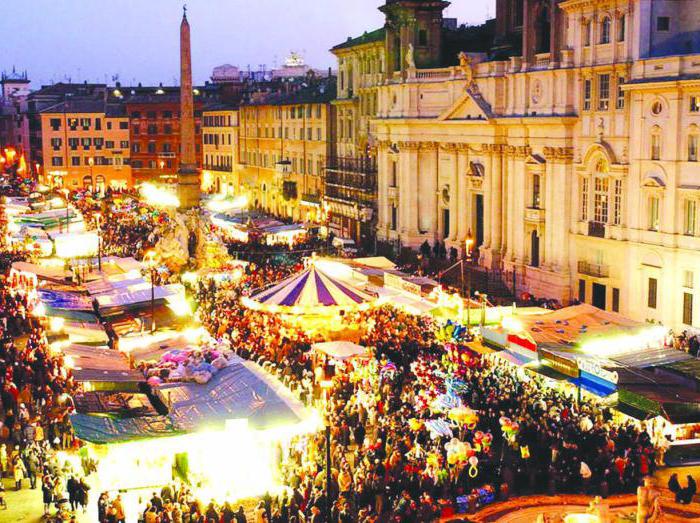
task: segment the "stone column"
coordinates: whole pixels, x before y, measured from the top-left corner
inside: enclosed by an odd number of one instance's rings
[[[491,249],[492,243],[492,225],[493,221],[492,216],[492,198],[494,189],[494,185],[492,171],[492,160],[490,154],[483,154],[484,166],[484,240],[483,247],[485,251]],[[486,146],[482,146],[482,150]]]
[[[491,244],[491,249],[493,261],[497,263],[499,257],[502,244],[502,192],[503,188],[502,181],[502,157],[501,146],[489,146],[489,152],[491,167],[490,175],[492,180],[491,189]]]
[[[465,240],[469,231],[469,217],[473,213],[472,208],[471,195],[468,189],[468,179],[467,175],[469,163],[468,158],[468,146],[464,147],[465,144],[458,144],[455,153],[455,167],[456,171],[458,192],[457,219],[457,241],[463,246]],[[475,230],[471,232],[475,235]]]
[[[450,197],[449,204],[450,220],[449,241],[453,243],[458,240],[459,218],[458,214],[462,195],[458,184],[459,176],[458,156],[455,144],[448,143],[445,149],[446,154],[450,154],[453,164],[450,171]]]
[[[403,223],[406,229],[406,233],[410,239],[417,237],[419,233],[418,224],[419,194],[418,185],[418,144],[409,142],[405,156],[406,160],[402,166],[402,181],[401,194],[405,204],[403,208],[405,216],[405,220]]]

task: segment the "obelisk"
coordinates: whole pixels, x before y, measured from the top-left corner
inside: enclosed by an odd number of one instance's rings
[[[180,202],[180,208],[187,210],[198,206],[200,202],[200,176],[197,166],[195,150],[194,97],[193,93],[190,36],[190,27],[186,15],[186,7],[183,7],[183,16],[180,28],[180,54],[181,76],[180,101],[180,163],[178,173],[178,195]]]

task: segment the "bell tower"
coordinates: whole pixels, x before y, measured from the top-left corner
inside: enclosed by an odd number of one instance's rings
[[[180,106],[180,163],[177,175],[178,181],[178,195],[181,208],[186,210],[198,206],[200,202],[200,176],[196,161],[195,148],[194,97],[193,92],[190,35],[190,27],[186,15],[186,7],[183,7],[183,16],[180,28],[180,63],[181,67]]]
[[[413,57],[417,68],[439,67],[442,55],[443,35],[443,10],[451,4],[443,0],[388,0],[379,9],[385,16],[387,67],[387,75],[391,76],[395,72],[404,72],[407,68],[406,57],[410,45],[413,49]]]

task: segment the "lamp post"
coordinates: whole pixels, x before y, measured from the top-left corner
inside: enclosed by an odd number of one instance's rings
[[[65,197],[66,207],[66,233],[70,232],[69,231],[69,223],[70,219],[69,210],[69,193],[66,189]]]
[[[332,386],[332,379],[325,379],[320,383],[325,392],[325,414],[324,418],[325,426],[326,465],[326,493],[325,516],[325,520],[330,523],[331,519],[331,508],[332,504],[331,499],[331,481],[332,477],[331,468],[332,464],[331,455],[331,420],[330,393]]]
[[[102,251],[101,225],[102,217],[101,213],[97,212],[99,213],[95,213],[95,219],[97,228],[98,242],[98,247],[97,251],[98,257],[98,269],[101,273],[102,269],[102,261],[101,257]]]
[[[464,266],[465,262],[471,263],[471,253],[474,242],[471,231],[470,230],[465,241],[465,255],[462,261],[462,283],[464,287],[464,274],[465,270]],[[467,300],[467,327],[469,330],[471,323],[471,268],[467,273],[467,290],[466,294]]]
[[[89,171],[90,175],[90,190],[92,190],[93,186],[93,173],[94,159],[95,158],[92,157],[88,158]]]
[[[144,258],[148,267],[149,267],[151,280],[151,333],[154,333],[156,329],[155,316],[155,252],[151,250],[146,253]]]

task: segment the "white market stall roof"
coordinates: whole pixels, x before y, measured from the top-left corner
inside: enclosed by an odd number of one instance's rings
[[[516,315],[517,319],[522,323],[525,331],[539,344],[556,345],[554,344],[572,345],[586,338],[603,335],[607,336],[617,333],[633,333],[650,327],[649,325],[641,322],[634,321],[619,314],[602,310],[588,304],[580,304],[541,314],[529,315]]]
[[[131,382],[136,383],[145,381],[143,373],[130,368],[127,360],[120,352],[107,348],[74,344],[64,348],[63,353],[72,368],[72,374],[77,382]]]
[[[319,313],[331,307],[340,308],[355,308],[362,305],[371,303],[376,298],[365,291],[330,276],[311,263],[307,269],[282,281],[268,289],[242,300],[249,308],[283,312],[314,313]]]
[[[108,278],[105,278],[85,283],[85,286],[91,296],[100,295],[114,292],[120,290],[135,290],[134,286],[140,286],[147,285],[150,291],[150,284],[141,276],[135,278],[126,272],[125,274]]]
[[[190,348],[196,345],[196,339],[188,336],[188,333],[180,331],[170,331],[166,330],[153,333],[128,334],[120,338],[119,347],[121,351],[127,352],[136,364],[142,361],[157,360],[166,352],[173,350],[181,350]]]
[[[333,341],[329,342],[317,343],[312,346],[312,349],[338,360],[347,360],[359,356],[363,356],[367,354],[367,348],[363,346],[347,341]]]
[[[229,365],[217,373],[207,384],[187,383],[164,384],[156,389],[163,403],[168,406],[171,419],[178,429],[189,432],[204,428],[221,427],[225,426],[227,420],[246,419],[253,430],[265,430],[299,423],[308,417],[308,413],[302,404],[275,378],[264,371],[255,364],[234,356]]]
[[[111,293],[97,296],[96,299],[101,309],[107,309],[117,307],[125,307],[138,304],[147,303],[151,301],[151,290],[149,284],[146,288],[123,292],[125,291],[116,290]],[[162,286],[156,286],[154,290],[154,300],[162,300],[184,294],[184,287],[180,284],[171,284]]]
[[[372,268],[379,269],[388,270],[392,270],[396,269],[396,265],[385,257],[378,256],[376,257],[354,258],[349,260],[351,264],[357,265],[361,265]]]
[[[26,262],[19,261],[12,264],[12,269],[18,272],[34,274],[41,280],[60,281],[65,281],[66,279],[71,277],[71,273],[62,267],[50,266],[43,266]]]

